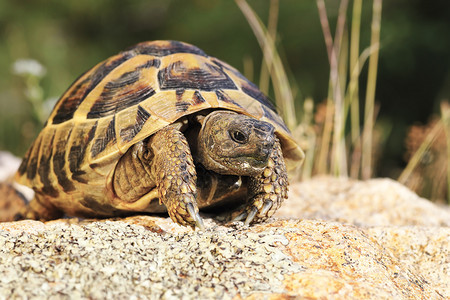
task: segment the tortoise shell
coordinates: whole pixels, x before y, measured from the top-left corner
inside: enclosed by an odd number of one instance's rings
[[[104,186],[111,177],[118,160],[131,146],[184,116],[211,109],[226,109],[247,115],[273,124],[282,146],[284,158],[289,161],[300,161],[303,157],[303,153],[290,134],[285,124],[268,98],[252,83],[231,66],[213,57],[209,56],[197,47],[186,43],[174,41],[154,41],[140,43],[100,63],[79,77],[59,99],[44,127],[26,154],[16,177],[20,183],[30,186],[37,192],[56,198],[62,194],[84,193],[80,185]],[[83,201],[89,201],[89,197],[85,196]]]

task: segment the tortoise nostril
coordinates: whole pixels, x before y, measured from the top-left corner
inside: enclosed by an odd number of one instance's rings
[[[271,137],[273,136],[268,136],[262,141],[261,146],[259,149],[262,161],[268,159],[274,148],[274,139]]]
[[[275,141],[275,136],[272,131],[272,133],[265,136],[263,143],[264,147],[266,147],[272,149],[274,147]]]

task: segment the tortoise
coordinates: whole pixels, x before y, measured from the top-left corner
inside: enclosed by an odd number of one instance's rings
[[[140,43],[98,64],[79,77],[58,100],[45,125],[25,155],[16,175],[16,181],[32,188],[36,194],[17,217],[47,220],[58,218],[64,214],[82,217],[109,217],[141,212],[158,213],[166,210],[173,221],[181,225],[205,228],[198,210],[216,206],[220,209],[230,209],[235,220],[245,220],[246,225],[263,221],[272,215],[287,196],[288,183],[286,165],[301,161],[304,155],[271,102],[256,86],[228,64],[208,55],[193,45],[176,41],[153,41]]]

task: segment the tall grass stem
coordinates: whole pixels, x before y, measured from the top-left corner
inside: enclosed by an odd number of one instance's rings
[[[447,204],[449,204],[450,206],[450,105],[447,101],[443,101],[441,105],[441,110],[442,122],[443,122],[446,139],[447,157],[447,175],[446,173],[447,179]]]
[[[361,22],[362,0],[354,0],[353,3],[352,19],[351,24],[350,47],[349,68],[349,84],[347,94],[347,103],[350,107],[350,122],[352,156],[350,168],[350,177],[354,178],[358,178],[361,164],[361,150],[359,104],[359,78],[360,70],[359,63],[360,29]],[[358,72],[353,71],[358,69]]]
[[[362,146],[362,179],[369,179],[372,175],[372,161],[373,155],[372,150],[374,119],[374,109],[375,95],[377,71],[378,65],[379,47],[376,47],[376,49],[371,55],[369,59],[368,76],[365,105],[364,122]],[[372,46],[379,45],[380,37],[380,28],[382,9],[382,0],[373,0],[373,14],[371,28],[371,40],[370,45]]]
[[[268,33],[274,42],[276,41],[277,27],[278,18],[279,10],[279,0],[271,0],[270,4],[269,13],[268,23],[267,27]],[[266,94],[269,93],[270,73],[273,66],[272,61],[266,63],[266,60],[263,58],[261,65],[261,70],[260,74],[259,87],[262,92]]]
[[[316,0],[321,24],[328,55],[330,66],[330,80],[328,98],[332,99],[334,106],[333,131],[329,130],[326,123],[324,127],[323,147],[328,138],[324,134],[332,134],[332,139],[331,160],[331,173],[338,176],[347,176],[347,169],[346,148],[344,134],[345,127],[343,97],[343,91],[341,88],[341,79],[339,73],[339,62],[338,58],[342,59],[341,52],[341,48],[343,39],[346,20],[346,13],[348,5],[348,0],[342,0],[340,4],[338,17],[334,40],[331,34],[326,8],[324,0]],[[327,148],[322,148],[318,159],[325,159]],[[318,162],[323,165],[324,161]],[[326,121],[331,121],[328,117]],[[327,101],[328,105],[331,102]],[[326,106],[328,110],[329,105]]]
[[[362,0],[354,0],[353,5],[352,20],[351,25],[350,48],[349,68],[350,74],[349,73],[350,80],[349,87],[349,101],[351,108],[351,137],[353,142],[357,141],[360,135],[359,112],[359,94],[358,96],[359,88],[359,72],[354,72],[354,70],[359,70],[359,54],[360,32],[361,17],[362,5]]]

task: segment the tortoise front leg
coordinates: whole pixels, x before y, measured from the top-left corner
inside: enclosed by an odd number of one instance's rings
[[[204,229],[203,221],[199,215],[196,200],[197,191],[196,184],[197,177],[193,160],[188,143],[183,133],[178,130],[176,125],[169,125],[158,132],[150,138],[148,145],[153,155],[151,170],[151,174],[154,178],[158,189],[159,197],[160,201],[167,207],[169,215],[174,222],[186,226],[197,227]]]
[[[287,197],[288,185],[287,173],[279,141],[277,138],[274,144],[274,149],[268,161],[268,164],[261,174],[250,178],[248,192],[249,190],[249,201],[243,212],[236,217],[233,221],[237,221],[245,219],[245,224],[248,225],[251,223],[259,222],[263,221],[273,215]]]

